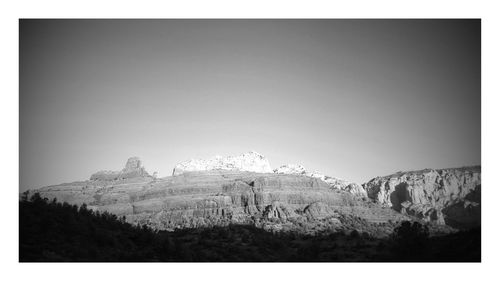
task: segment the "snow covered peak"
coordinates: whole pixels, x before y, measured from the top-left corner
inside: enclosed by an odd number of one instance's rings
[[[255,172],[262,173],[271,173],[273,172],[267,159],[262,155],[253,151],[251,151],[238,156],[230,156],[224,157],[218,156],[208,159],[193,159],[179,163],[174,167],[173,176],[182,174],[186,172],[197,171],[222,170],[234,170]]]

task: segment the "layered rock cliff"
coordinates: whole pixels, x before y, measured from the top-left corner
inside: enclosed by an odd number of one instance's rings
[[[271,173],[272,170],[268,160],[263,156],[256,152],[252,151],[252,152],[245,153],[239,156],[230,156],[226,157],[216,156],[210,159],[193,159],[179,163],[175,167],[173,171],[174,176],[182,174],[186,172],[219,170],[240,171],[244,171],[262,173]]]
[[[447,169],[430,169],[408,172],[399,172],[395,174],[383,177],[377,177],[362,185],[369,197],[382,205],[389,206],[399,212],[437,223],[449,225],[456,228],[467,228],[480,226],[481,222],[481,166]]]
[[[319,179],[327,183],[331,187],[339,190],[346,191],[360,197],[366,197],[367,195],[365,190],[358,184],[341,179],[325,175],[321,173],[316,171],[310,172],[301,165],[295,164],[286,164],[288,165],[283,165],[278,168],[273,170],[275,173],[280,174],[303,175],[306,176]]]
[[[86,204],[88,208],[101,212],[106,211],[126,218],[130,223],[145,224],[158,229],[170,230],[178,228],[204,227],[214,225],[226,225],[232,223],[252,224],[273,231],[299,231],[305,233],[314,233],[322,231],[363,231],[379,236],[389,235],[398,221],[411,219],[389,208],[385,208],[341,190],[333,189],[324,181],[310,176],[272,173],[259,173],[236,170],[216,169],[205,171],[183,172],[173,176],[157,179],[149,176],[144,170],[139,161],[129,161],[119,175],[129,175],[126,171],[133,171],[132,176],[106,177],[93,176],[92,180],[45,187],[31,192],[38,192],[43,197],[78,205]]]
[[[378,236],[388,235],[400,220],[413,220],[426,221],[440,231],[449,231],[446,225],[461,228],[473,227],[480,224],[480,167],[409,172],[402,172],[389,176],[375,178],[362,186],[315,172],[309,172],[300,165],[285,165],[272,171],[266,158],[254,152],[235,157],[217,157],[207,160],[192,160],[177,165],[172,176],[158,179],[149,175],[137,157],[130,158],[122,170],[114,172],[99,172],[92,175],[90,180],[50,186],[30,191],[28,196],[36,192],[43,197],[79,205],[85,204],[94,211],[106,211],[126,218],[131,223],[144,224],[163,230],[239,223],[252,224],[272,231],[285,231],[289,230],[311,233],[326,231],[363,231]]]

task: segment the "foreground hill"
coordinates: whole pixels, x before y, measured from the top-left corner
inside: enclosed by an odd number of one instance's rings
[[[24,199],[19,203],[20,235],[19,256],[20,262],[39,261],[417,261],[480,261],[481,250],[480,233],[479,229],[442,236],[429,237],[424,226],[417,224],[401,224],[391,237],[382,239],[355,231],[344,233],[319,234],[314,236],[283,232],[272,233],[250,225],[230,225],[223,227],[214,227],[177,230],[173,232],[157,232],[147,227],[133,226],[111,214],[95,212],[83,206],[79,207],[43,199],[36,194],[31,201]]]

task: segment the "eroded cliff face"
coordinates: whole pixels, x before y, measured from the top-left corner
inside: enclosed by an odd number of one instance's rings
[[[389,208],[381,207],[365,198],[361,198],[345,191],[334,189],[323,180],[305,175],[248,172],[236,170],[215,169],[208,171],[184,172],[178,175],[157,179],[151,177],[146,173],[133,173],[134,177],[103,178],[94,176],[92,180],[45,187],[31,192],[38,192],[43,197],[79,205],[86,204],[88,208],[101,212],[106,211],[126,218],[130,223],[145,224],[159,230],[172,230],[178,228],[202,227],[235,223],[252,224],[272,231],[296,231],[308,233],[315,233],[321,231],[349,231],[356,230],[370,233],[377,236],[389,235],[398,221],[411,219]],[[135,171],[143,169],[139,161],[128,161],[124,171]]]
[[[388,206],[399,212],[426,220],[448,225],[457,228],[467,228],[480,226],[481,222],[481,166],[436,170],[431,169],[409,172],[401,172],[388,176],[375,178],[363,185],[368,197],[383,205]]]
[[[85,204],[94,211],[108,212],[125,217],[128,222],[147,225],[160,230],[226,225],[232,223],[251,224],[273,231],[297,231],[303,233],[314,233],[326,231],[362,231],[377,236],[389,235],[400,220],[415,220],[441,223],[432,225],[439,231],[449,231],[450,227],[472,227],[480,223],[480,167],[459,169],[429,170],[401,173],[374,179],[362,186],[314,172],[309,172],[299,165],[285,165],[271,172],[267,159],[256,153],[247,153],[239,157],[216,157],[213,162],[202,160],[177,165],[173,176],[158,179],[149,175],[138,158],[130,158],[123,169],[117,172],[99,172],[91,176],[91,180],[44,187],[37,190],[31,190],[28,196],[38,191],[42,197],[78,205]],[[201,166],[192,163],[204,162]]]
[[[294,164],[288,164],[280,166],[279,168],[273,170],[274,173],[281,174],[302,175],[310,177],[319,179],[327,183],[331,187],[339,190],[346,191],[354,195],[362,197],[366,197],[367,195],[365,189],[363,189],[361,185],[341,179],[325,175],[317,171],[311,172],[305,169],[302,165]]]

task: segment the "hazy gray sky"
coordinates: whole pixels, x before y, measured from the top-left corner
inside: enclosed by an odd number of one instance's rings
[[[480,72],[481,26],[478,20],[195,20],[20,20],[20,190],[65,182],[88,179],[91,173],[104,169],[121,170],[129,156],[140,156],[148,172],[158,171],[160,176],[170,175],[175,164],[191,158],[234,155],[254,150],[268,157],[273,168],[286,163],[297,163],[326,174],[362,183],[372,178],[402,170],[453,167],[480,164],[481,141]]]

